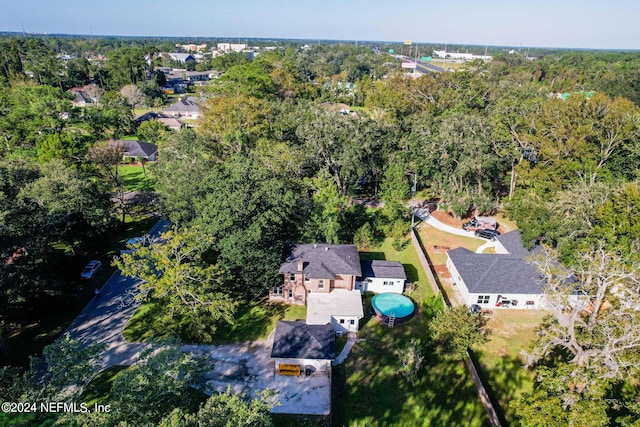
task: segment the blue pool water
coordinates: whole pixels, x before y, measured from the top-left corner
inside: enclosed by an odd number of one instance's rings
[[[399,294],[391,293],[384,293],[374,296],[372,299],[372,306],[376,312],[384,316],[388,316],[395,313],[396,318],[401,318],[409,316],[414,312],[414,304],[409,298]]]

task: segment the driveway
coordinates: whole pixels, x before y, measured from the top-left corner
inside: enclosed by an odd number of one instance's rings
[[[274,361],[271,357],[272,335],[267,340],[221,345],[183,345],[182,351],[207,355],[215,364],[214,369],[206,374],[207,393],[224,392],[229,388],[236,393],[245,393],[252,397],[256,397],[262,390],[269,389],[275,393],[272,398],[272,402],[278,402],[271,412],[278,413],[316,415],[330,415],[331,401],[331,386],[330,373],[316,372],[309,376],[281,376],[276,374]]]
[[[229,386],[236,394],[242,392],[254,397],[262,390],[267,389],[273,390],[275,394],[272,398],[277,405],[272,412],[315,415],[326,415],[330,413],[331,393],[331,381],[328,373],[315,373],[310,376],[289,377],[276,375],[274,362],[271,358],[272,337],[266,340],[225,345],[182,345],[182,351],[206,354],[215,364],[214,369],[206,374],[207,384],[209,393],[226,391]],[[122,276],[118,269],[102,287],[99,297],[94,297],[67,329],[71,337],[86,343],[96,342],[106,344],[106,349],[103,355],[102,369],[117,365],[130,365],[136,362],[138,354],[148,345],[144,343],[134,343],[126,341],[122,333],[138,306],[131,298],[141,280]],[[170,226],[167,221],[159,220],[149,233],[153,239],[159,236]]]
[[[119,270],[116,271],[101,288],[100,294],[92,299],[66,330],[72,338],[88,343],[95,342],[105,344],[107,348],[103,354],[103,369],[116,365],[129,365],[136,362],[138,353],[147,346],[142,343],[130,343],[125,340],[122,333],[127,324],[135,312],[138,304],[132,300],[132,296],[141,280],[122,276]],[[169,228],[169,221],[159,220],[152,228],[149,233],[152,238],[156,238]]]

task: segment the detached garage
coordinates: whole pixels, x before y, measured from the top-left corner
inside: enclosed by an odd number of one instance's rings
[[[309,325],[303,322],[295,321],[278,321],[273,342],[271,356],[275,361],[276,374],[288,376],[297,376],[306,371],[322,372],[330,370],[331,364],[335,357],[335,335],[333,325],[329,323],[324,325]]]

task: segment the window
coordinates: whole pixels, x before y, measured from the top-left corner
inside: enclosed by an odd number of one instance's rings
[[[293,296],[293,291],[294,290],[290,289],[288,291],[288,298],[292,298]]]
[[[339,319],[339,323],[342,324],[346,323],[345,322],[345,319]]]
[[[310,280],[309,276],[307,275],[305,275],[304,278],[305,282],[309,282]]]
[[[278,295],[282,295],[283,293],[283,287],[281,286],[277,287],[272,288],[272,294]]]
[[[490,296],[488,295],[479,295],[478,298],[477,303],[480,304],[488,304],[490,299]]]
[[[394,284],[394,282],[392,281],[383,281],[383,286],[393,286]]]
[[[351,319],[350,322],[351,325],[354,325],[355,324],[355,320],[353,319]]]
[[[318,289],[324,289],[324,279],[319,279],[318,282]]]
[[[294,282],[295,282],[295,274],[289,274],[289,281]]]

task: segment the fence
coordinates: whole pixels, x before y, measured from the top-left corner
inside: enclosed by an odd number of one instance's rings
[[[475,360],[468,351],[464,361],[466,367],[470,374],[478,392],[479,397],[488,415],[490,422],[493,427],[501,427],[500,419],[487,391],[479,375]],[[411,239],[420,261],[429,281],[431,287],[437,296],[440,292],[439,280],[436,278],[432,269],[432,264],[425,250],[424,251],[414,228],[411,228]],[[453,305],[444,291],[442,292],[447,308]]]

